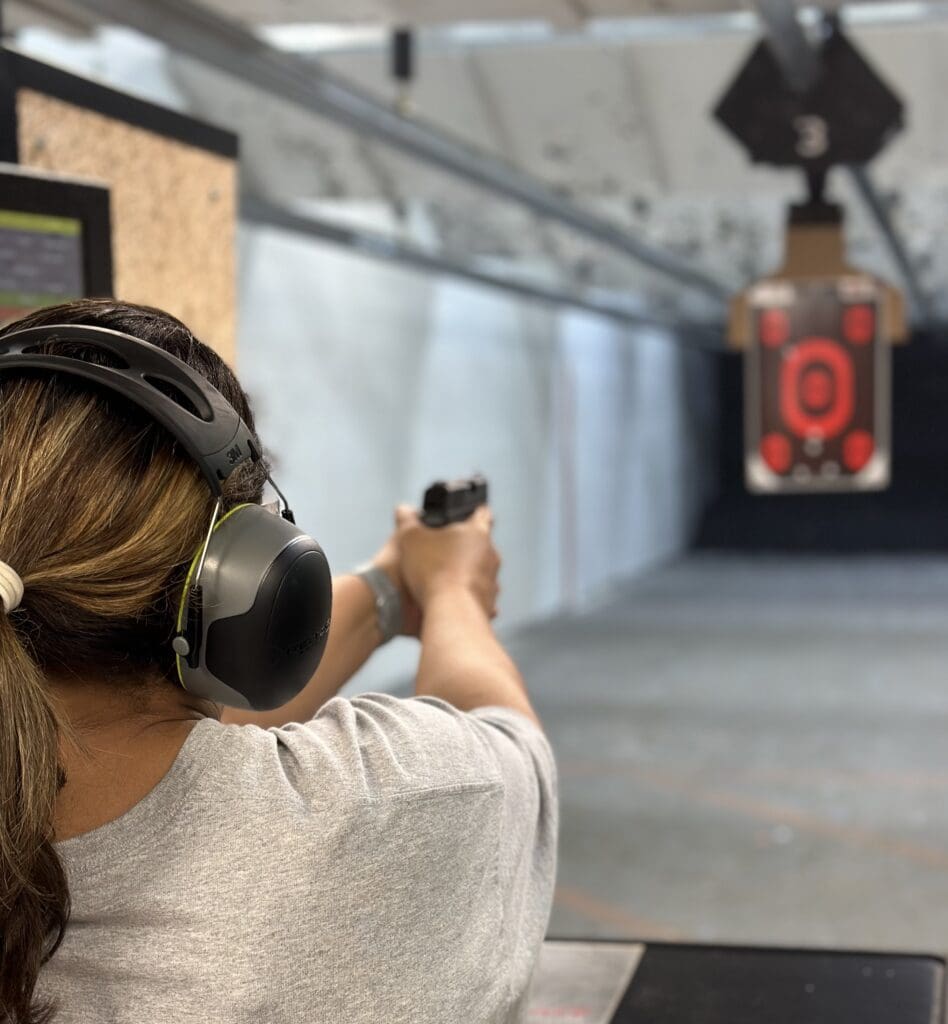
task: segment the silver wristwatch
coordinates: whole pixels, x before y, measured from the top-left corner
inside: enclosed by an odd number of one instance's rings
[[[382,644],[386,643],[401,632],[402,624],[402,606],[400,593],[388,575],[378,567],[370,563],[357,568],[354,574],[364,581],[373,593],[376,610],[378,626],[382,636]]]

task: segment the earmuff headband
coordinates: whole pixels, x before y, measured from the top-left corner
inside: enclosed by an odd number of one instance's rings
[[[37,369],[63,372],[88,379],[121,395],[155,419],[177,439],[200,468],[215,496],[221,495],[222,483],[240,463],[261,458],[252,433],[226,399],[197,371],[159,347],[117,331],[86,325],[54,325],[25,329],[0,338],[0,372],[13,369]],[[108,364],[98,364],[65,352],[50,354],[46,349],[56,345],[78,344],[87,350],[99,351]]]

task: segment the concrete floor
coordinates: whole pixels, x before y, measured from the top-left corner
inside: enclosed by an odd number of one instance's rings
[[[948,559],[827,559],[697,556],[649,575],[588,615],[549,622],[519,634],[511,643],[557,751],[561,774],[562,824],[558,893],[549,934],[558,937],[618,937],[923,950],[948,950]]]

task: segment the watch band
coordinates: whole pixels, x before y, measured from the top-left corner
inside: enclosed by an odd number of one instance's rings
[[[382,636],[382,643],[385,644],[400,633],[402,626],[402,610],[401,597],[397,587],[383,570],[372,564],[367,564],[356,569],[354,574],[363,580],[373,593],[377,616],[377,623]]]

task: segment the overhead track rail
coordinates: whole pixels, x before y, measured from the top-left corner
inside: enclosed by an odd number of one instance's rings
[[[430,273],[445,274],[546,304],[583,310],[618,322],[626,326],[655,329],[667,332],[673,341],[688,347],[717,352],[724,351],[722,326],[682,322],[638,312],[582,289],[554,287],[497,272],[420,248],[384,235],[338,224],[257,196],[245,194],[241,201],[241,216],[245,221],[305,235],[354,251],[364,256],[403,265]]]
[[[752,10],[735,9],[704,13],[634,14],[590,17],[580,26],[559,26],[541,19],[481,19],[456,23],[420,25],[417,31],[419,50],[426,55],[514,49],[518,51],[557,48],[620,47],[656,42],[673,42],[731,36],[753,37],[759,30],[759,19]],[[383,54],[391,43],[387,25],[369,27],[361,24],[349,31],[326,31],[325,23],[317,21],[295,21],[260,26],[261,35],[279,49],[317,57],[324,54],[364,55]],[[888,3],[875,0],[847,1],[839,11],[846,26],[871,29],[939,23],[948,20],[948,5],[942,0],[897,0]],[[815,24],[825,13],[817,6],[808,4],[800,8],[800,17],[804,24]]]
[[[171,49],[190,56],[254,86],[383,143],[553,221],[687,287],[699,290],[722,302],[728,295],[725,285],[686,262],[562,198],[542,182],[489,153],[469,145],[436,127],[404,116],[336,74],[295,55],[278,51],[234,20],[188,0],[43,0],[44,7],[83,12],[105,22],[124,24],[167,44]]]
[[[820,58],[807,37],[800,22],[795,0],[756,0],[757,11],[767,33],[768,44],[790,87],[798,93],[804,93],[813,85],[820,73]],[[866,205],[883,241],[898,269],[917,315],[921,318],[923,326],[930,326],[932,318],[931,302],[921,285],[905,244],[892,219],[886,203],[875,187],[866,166],[846,166],[846,170],[856,190]]]

